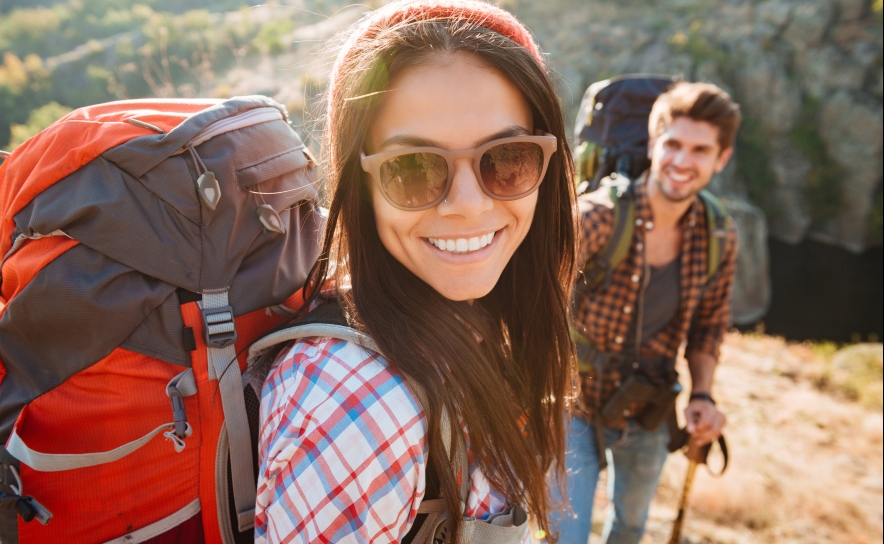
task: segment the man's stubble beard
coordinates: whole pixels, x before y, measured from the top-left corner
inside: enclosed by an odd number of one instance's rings
[[[651,175],[652,183],[656,184],[659,193],[668,201],[674,204],[682,203],[696,198],[701,189],[694,191],[689,191],[687,195],[681,198],[678,198],[670,194],[662,181],[662,172],[658,172]],[[708,182],[702,186],[705,188],[708,184]]]

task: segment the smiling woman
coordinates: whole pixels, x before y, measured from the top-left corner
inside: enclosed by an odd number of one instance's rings
[[[322,254],[312,274],[307,322],[334,323],[353,334],[305,337],[263,356],[272,366],[263,391],[256,539],[260,542],[462,542],[483,536],[485,542],[528,542],[527,515],[545,532],[548,528],[547,469],[562,465],[564,446],[563,420],[573,381],[567,307],[575,249],[575,212],[570,159],[559,105],[543,59],[528,31],[508,13],[482,1],[394,1],[351,27],[331,76],[325,146],[331,203]],[[325,288],[332,279],[341,287],[332,294]]]

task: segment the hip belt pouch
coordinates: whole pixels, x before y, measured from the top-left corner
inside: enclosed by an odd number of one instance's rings
[[[608,422],[616,421],[628,415],[631,405],[639,403],[648,405],[640,413],[634,416],[638,424],[646,430],[653,431],[659,427],[673,408],[676,399],[682,388],[677,381],[669,386],[657,386],[640,374],[632,373],[602,408],[601,413],[604,420]]]

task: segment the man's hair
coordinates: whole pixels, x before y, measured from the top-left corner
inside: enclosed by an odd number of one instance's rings
[[[657,98],[649,118],[649,133],[652,138],[658,137],[665,132],[675,118],[684,116],[696,121],[707,122],[719,129],[718,142],[722,150],[733,146],[734,139],[741,122],[740,107],[729,94],[714,84],[679,82]]]

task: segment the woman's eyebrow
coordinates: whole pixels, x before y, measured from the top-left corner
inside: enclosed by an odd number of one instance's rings
[[[383,150],[388,147],[396,145],[406,147],[435,147],[445,149],[442,144],[432,139],[410,135],[397,135],[384,140],[378,147],[379,151]],[[497,139],[518,136],[530,135],[533,133],[528,129],[518,125],[511,125],[476,142],[474,147],[478,147],[486,143]]]
[[[396,135],[384,140],[378,147],[379,151],[391,146],[397,145],[407,147],[433,147],[442,148],[442,145],[434,140],[410,135]]]
[[[512,125],[477,142],[474,147],[478,147],[488,142],[498,139],[519,136],[532,135],[532,132],[528,129],[519,125]]]

